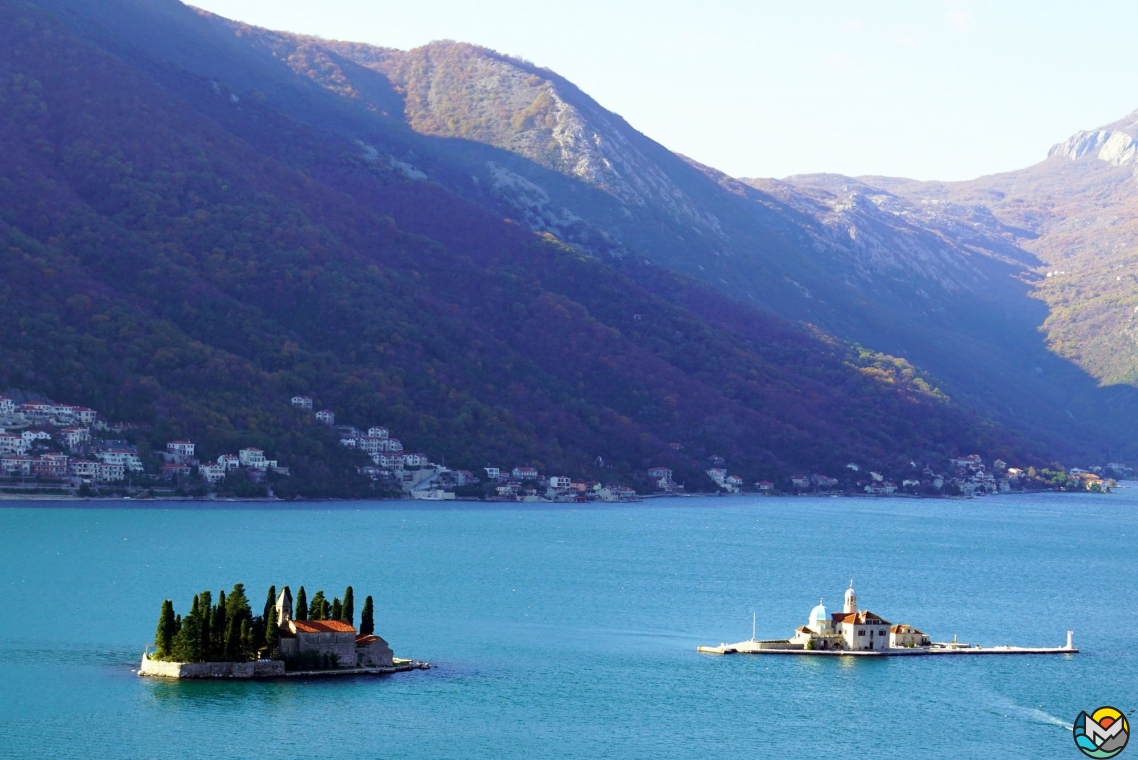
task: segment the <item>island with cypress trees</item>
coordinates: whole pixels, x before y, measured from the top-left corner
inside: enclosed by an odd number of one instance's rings
[[[385,640],[375,634],[373,598],[367,595],[361,609],[359,630],[355,626],[355,603],[353,587],[347,586],[342,597],[329,601],[321,589],[309,600],[303,585],[298,589],[295,601],[288,585],[278,593],[275,585],[269,588],[261,615],[254,615],[243,584],[235,584],[229,594],[219,590],[216,603],[210,590],[195,595],[186,616],[176,614],[171,599],[163,600],[159,616],[153,651],[145,650],[138,675],[179,678],[255,678],[305,675],[378,674],[430,667],[425,662],[396,658]]]

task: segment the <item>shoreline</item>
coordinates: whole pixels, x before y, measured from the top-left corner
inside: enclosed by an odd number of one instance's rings
[[[397,498],[315,498],[285,499],[274,497],[226,497],[210,498],[183,496],[159,496],[140,499],[120,496],[81,496],[64,494],[16,494],[0,492],[0,502],[15,501],[123,503],[142,505],[173,502],[194,504],[217,505],[240,503],[259,503],[289,505],[354,502],[453,504],[509,505],[513,504],[574,506],[583,505],[630,505],[658,499],[711,498],[735,499],[749,497],[784,499],[805,498],[901,499],[920,500],[968,500],[993,497],[1051,494],[1063,494],[1105,496],[1116,490],[1126,490],[1132,486],[1120,485],[1108,492],[1040,490],[985,494],[981,496],[940,495],[896,493],[887,495],[852,493],[808,493],[792,494],[744,493],[727,494],[705,493],[671,493],[638,495],[636,500],[614,501],[562,502],[541,500],[528,502],[515,500],[460,498],[436,502],[404,496]]]

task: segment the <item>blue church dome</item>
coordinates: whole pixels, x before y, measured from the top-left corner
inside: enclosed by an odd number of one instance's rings
[[[829,614],[821,602],[811,611],[809,619],[812,621],[819,620],[824,621],[829,619]]]

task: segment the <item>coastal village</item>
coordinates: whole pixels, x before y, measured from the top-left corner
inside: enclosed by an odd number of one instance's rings
[[[294,410],[327,427],[338,444],[367,457],[356,469],[382,493],[426,500],[476,499],[529,502],[629,502],[644,498],[698,493],[784,495],[814,494],[856,496],[948,496],[971,497],[1050,489],[1106,492],[1134,474],[1130,465],[1114,462],[1102,466],[1053,470],[1015,467],[1002,460],[985,461],[977,454],[929,462],[913,460],[892,472],[880,472],[850,461],[837,474],[803,473],[751,482],[732,472],[723,456],[710,455],[695,480],[677,478],[671,466],[649,467],[633,485],[542,472],[530,463],[486,464],[475,469],[453,469],[422,452],[409,451],[387,426],[338,424],[332,409],[316,409],[311,396],[297,395],[288,400]],[[270,498],[272,478],[288,478],[291,471],[263,449],[251,446],[203,458],[193,440],[173,440],[145,455],[124,435],[133,425],[109,422],[96,409],[38,399],[16,402],[11,396],[0,396],[0,492],[28,495],[38,493],[89,495],[212,496],[236,481],[264,486]],[[678,454],[685,447],[675,442],[669,446]],[[603,473],[604,463],[598,456],[595,469]]]

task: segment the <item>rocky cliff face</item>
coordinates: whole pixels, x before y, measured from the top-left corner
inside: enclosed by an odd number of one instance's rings
[[[1057,156],[1075,160],[1087,157],[1094,157],[1113,166],[1126,166],[1138,164],[1138,145],[1134,138],[1138,131],[1138,111],[1112,125],[1097,130],[1077,132],[1065,141],[1052,147],[1047,157]]]
[[[578,179],[619,199],[628,214],[648,206],[665,210],[673,219],[718,232],[718,220],[702,210],[656,162],[644,154],[639,145],[645,138],[563,78],[530,63],[472,45],[442,42],[405,52],[373,49],[358,45],[326,44],[352,60],[385,73],[405,97],[407,119],[413,128],[425,134],[468,139],[502,148],[565,175]],[[494,170],[498,186],[502,186],[501,168]]]

